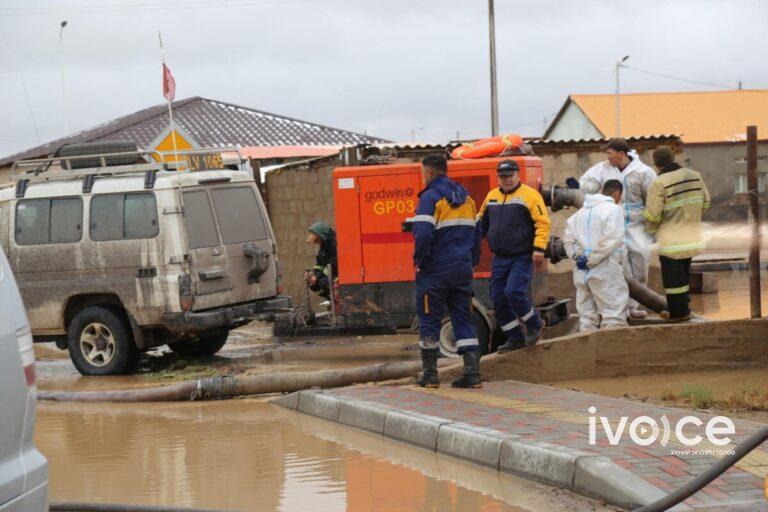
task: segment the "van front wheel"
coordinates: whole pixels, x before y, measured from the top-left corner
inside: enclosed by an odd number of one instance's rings
[[[79,372],[84,375],[108,375],[123,374],[132,370],[138,358],[138,350],[125,323],[119,316],[109,309],[98,306],[92,306],[84,309],[75,316],[70,324],[68,331],[68,348],[71,360]]]
[[[213,329],[197,334],[196,339],[169,343],[169,347],[174,352],[186,356],[210,356],[215,354],[223,347],[227,340],[229,333],[229,329]]]

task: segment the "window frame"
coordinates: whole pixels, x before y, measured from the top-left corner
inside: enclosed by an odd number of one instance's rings
[[[156,239],[160,233],[160,216],[157,204],[157,197],[154,191],[144,190],[146,191],[137,191],[109,192],[92,195],[89,202],[89,214],[88,231],[89,239],[94,242],[117,242],[122,241],[151,240]],[[155,204],[156,220],[155,231],[154,235],[147,237],[134,237],[126,238],[125,234],[126,230],[125,198],[130,195],[147,195],[151,196]],[[123,200],[122,215],[122,238],[95,239],[93,236],[93,227],[92,223],[93,215],[93,207],[94,199],[100,198],[110,196],[122,196]]]
[[[57,245],[75,243],[79,243],[83,240],[85,219],[84,216],[85,210],[82,196],[74,195],[69,196],[30,197],[18,200],[14,207],[14,228],[13,239],[16,246],[29,246],[52,245]],[[48,201],[47,238],[47,242],[33,243],[20,243],[18,239],[19,219],[19,206],[27,202],[34,201],[42,201],[40,200]],[[51,220],[51,216],[53,201],[64,199],[78,199],[80,207],[80,237],[76,240],[60,242],[53,242],[51,230],[52,225]]]

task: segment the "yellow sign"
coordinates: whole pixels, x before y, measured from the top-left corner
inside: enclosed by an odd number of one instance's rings
[[[179,132],[175,130],[169,132],[156,146],[154,149],[161,152],[167,152],[168,154],[163,155],[163,161],[176,161],[176,157],[172,154],[174,150],[173,137],[175,137],[176,149],[178,151],[193,149],[192,143],[183,137]],[[179,159],[184,159],[184,156]]]

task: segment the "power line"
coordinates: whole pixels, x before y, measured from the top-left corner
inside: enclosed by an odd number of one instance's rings
[[[250,0],[213,0],[209,1],[154,2],[132,3],[117,3],[93,6],[38,7],[0,8],[0,16],[61,14],[76,13],[95,14],[115,12],[148,11],[176,10],[198,8],[202,9],[240,7],[254,7],[270,5],[278,5],[292,3],[311,2],[317,0],[264,0],[260,1]]]
[[[686,82],[721,89],[727,89],[738,90],[737,87],[723,85],[704,82],[678,77],[637,68],[631,66],[623,65],[624,69],[629,69],[634,71],[646,74],[684,82]]]

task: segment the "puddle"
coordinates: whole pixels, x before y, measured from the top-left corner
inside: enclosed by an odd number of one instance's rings
[[[718,271],[712,273],[718,276],[718,293],[706,294],[691,294],[691,307],[695,312],[713,320],[724,320],[749,318],[751,314],[749,284],[749,276],[747,271]],[[768,314],[768,276],[767,272],[762,272],[761,287],[761,298],[763,315]]]
[[[234,510],[285,511],[445,511],[610,510],[586,499],[468,464],[362,432],[288,411],[252,399],[200,404],[142,404],[141,409],[129,404],[39,404],[35,440],[51,464],[50,496],[52,501],[83,501],[204,507]]]

